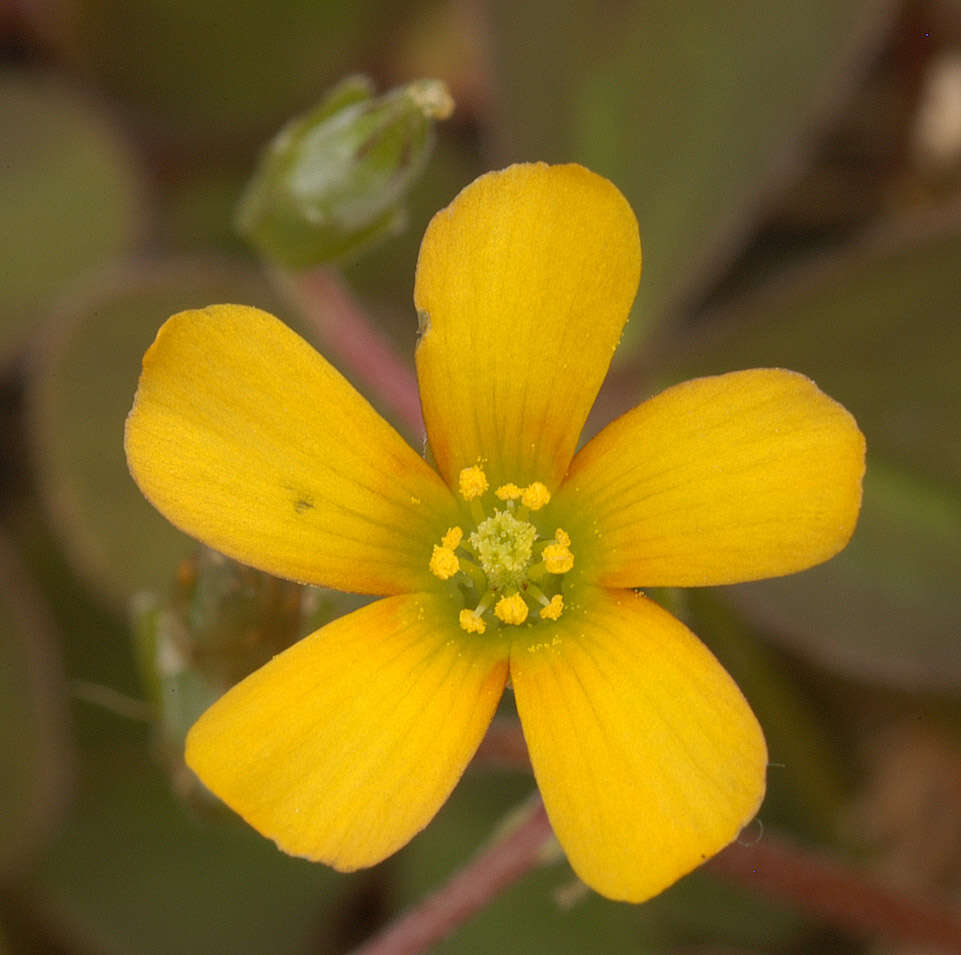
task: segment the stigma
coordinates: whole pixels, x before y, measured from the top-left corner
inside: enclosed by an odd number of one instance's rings
[[[471,634],[484,634],[490,625],[498,628],[531,625],[543,620],[558,620],[564,609],[564,577],[575,565],[570,536],[560,527],[548,534],[540,513],[551,500],[550,490],[539,480],[525,486],[509,483],[491,489],[486,473],[479,465],[462,469],[458,478],[458,489],[470,515],[469,527],[451,526],[434,547],[427,563],[432,576],[456,586],[465,604],[457,617],[460,628]]]

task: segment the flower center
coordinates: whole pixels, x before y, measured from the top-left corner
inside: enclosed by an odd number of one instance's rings
[[[484,520],[470,536],[469,540],[490,586],[498,590],[507,586],[519,587],[525,578],[525,572],[531,561],[534,543],[538,535],[536,527],[530,522],[517,519],[510,510],[495,510],[493,516]]]
[[[552,538],[543,534],[531,512],[539,512],[550,500],[550,493],[540,481],[523,487],[510,483],[497,488],[493,493],[496,502],[483,503],[490,487],[485,472],[477,466],[463,469],[459,476],[459,492],[469,508],[474,527],[467,536],[460,526],[451,527],[433,549],[428,566],[433,575],[457,587],[464,601],[464,608],[459,615],[459,625],[467,632],[484,634],[489,624],[512,627],[543,620],[558,620],[563,610],[563,576],[573,567],[574,559],[569,534],[557,527]]]

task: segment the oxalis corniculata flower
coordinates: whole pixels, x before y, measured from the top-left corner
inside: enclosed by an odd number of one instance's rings
[[[129,466],[144,493],[172,522],[214,548],[279,577],[385,597],[310,634],[232,689],[200,718],[187,737],[187,762],[213,792],[284,851],[349,870],[377,863],[407,843],[443,804],[477,748],[510,679],[535,774],[553,828],[577,875],[608,897],[639,902],[657,893],[733,840],[763,800],[767,755],[762,731],[740,691],[708,650],[684,625],[633,588],[725,584],[787,574],[826,560],[847,544],[859,509],[865,443],[851,415],[800,373],[763,368],[695,380],[668,389],[614,421],[575,454],[579,434],[608,367],[636,292],[641,260],[636,218],[614,185],[579,166],[518,165],[477,179],[432,220],[421,246],[414,293],[421,329],[416,359],[426,431],[436,470],[426,463],[314,349],[272,316],[246,306],[222,305],[173,315],[148,351],[125,437]]]

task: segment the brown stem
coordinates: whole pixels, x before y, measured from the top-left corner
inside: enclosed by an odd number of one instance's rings
[[[855,869],[813,852],[802,849],[783,838],[766,834],[757,843],[750,845],[733,844],[708,863],[708,868],[730,880],[761,891],[767,895],[785,899],[814,916],[859,936],[914,943],[927,950],[929,946],[948,952],[961,952],[961,917],[944,905],[881,885]]]
[[[536,798],[528,805],[526,817],[473,858],[445,884],[355,951],[352,955],[415,955],[444,938],[482,909],[500,892],[535,866],[552,831],[540,799]]]
[[[317,333],[327,354],[351,373],[362,388],[380,399],[382,406],[410,435],[419,437],[423,432],[423,424],[415,375],[409,365],[398,358],[389,342],[368,317],[339,274],[330,269],[320,267],[304,272],[275,271],[272,275],[281,292],[295,304]]]

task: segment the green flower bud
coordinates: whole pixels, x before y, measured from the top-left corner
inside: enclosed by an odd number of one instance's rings
[[[343,81],[314,110],[289,122],[268,145],[238,207],[237,227],[243,235],[269,258],[289,267],[307,267],[344,258],[399,230],[404,224],[403,198],[425,166],[434,142],[434,121],[449,116],[454,104],[442,81],[421,79],[376,98],[367,77],[350,77]]]

